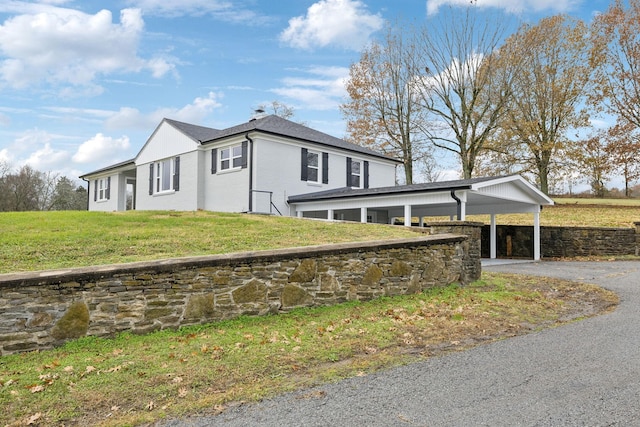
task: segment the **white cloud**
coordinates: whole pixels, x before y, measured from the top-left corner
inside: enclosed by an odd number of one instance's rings
[[[551,10],[559,12],[565,12],[579,5],[582,0],[477,0],[475,4],[479,7],[490,7],[503,9],[507,12],[517,14],[527,11],[532,11],[537,12],[545,10]],[[437,13],[440,7],[448,5],[453,6],[468,6],[471,0],[427,0],[427,12],[429,16]]]
[[[122,72],[138,72],[149,69],[154,77],[160,77],[173,70],[172,64],[161,58],[142,59],[136,53],[144,26],[140,9],[123,9],[120,14],[120,23],[114,23],[111,12],[104,9],[93,15],[70,9],[51,7],[41,7],[40,11],[13,16],[0,25],[0,59],[0,80],[15,88],[24,88],[42,82],[59,85],[87,86],[90,93],[98,93],[102,90],[93,83],[96,76]],[[80,89],[86,95],[87,89]]]
[[[99,133],[95,135],[95,136],[84,142],[78,147],[77,152],[73,155],[72,160],[76,163],[89,163],[101,160],[105,161],[120,157],[120,153],[127,150],[130,146],[129,138],[125,136],[115,139]]]
[[[38,129],[31,129],[24,132],[18,137],[13,142],[8,149],[4,149],[4,156],[5,160],[18,167],[28,165],[37,170],[44,171],[55,169],[62,167],[68,163],[70,156],[68,151],[54,147],[53,142],[57,140],[66,139],[66,137],[54,134]]]
[[[10,164],[12,159],[11,158],[9,155],[9,151],[5,148],[5,149],[0,150],[0,164],[4,163],[2,162]]]
[[[199,123],[211,112],[222,105],[218,100],[220,95],[210,91],[207,97],[198,97],[191,103],[186,105],[180,109],[172,108],[161,108],[147,114],[143,114],[137,108],[124,107],[107,119],[106,126],[109,129],[148,129],[154,127],[165,117],[181,121],[193,123]]]
[[[371,34],[381,29],[384,24],[383,18],[378,14],[372,14],[368,12],[365,4],[358,0],[321,0],[308,8],[306,16],[298,16],[289,20],[289,26],[280,35],[280,40],[296,48],[309,49],[333,45],[347,49],[358,50],[367,43]]]
[[[46,171],[54,169],[67,163],[70,155],[67,151],[54,149],[52,147],[50,142],[45,142],[41,148],[32,153],[28,159],[24,163],[29,165],[35,169],[41,171]]]
[[[285,86],[280,88],[272,89],[272,92],[285,97],[293,99],[303,104],[304,108],[315,110],[329,110],[337,108],[346,94],[345,83],[350,69],[343,67],[316,67],[306,70],[307,75],[311,73],[312,77],[287,77],[282,80]]]

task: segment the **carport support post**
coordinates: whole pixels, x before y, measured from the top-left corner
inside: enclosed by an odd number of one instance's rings
[[[538,204],[537,209],[534,213],[534,234],[533,238],[534,242],[534,260],[539,261],[541,257],[540,236],[540,207]]]
[[[363,223],[366,223],[367,221],[367,208],[365,207],[363,207],[359,210],[361,211],[360,214],[361,219],[359,220]]]
[[[332,209],[328,209],[327,214],[327,218],[329,221],[333,221],[334,219],[334,210]]]
[[[405,205],[404,208],[404,225],[409,227],[412,225],[411,220],[412,217],[411,212],[411,205]]]
[[[490,259],[494,259],[497,258],[497,248],[496,250],[497,242],[497,234],[496,215],[491,213],[490,220]]]

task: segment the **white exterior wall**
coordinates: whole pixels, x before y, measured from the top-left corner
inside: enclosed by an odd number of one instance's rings
[[[214,148],[218,150],[218,163],[220,158],[220,150],[230,146],[241,144],[245,140],[244,137],[238,137],[226,141],[222,143],[207,146],[204,152],[203,162],[204,166],[203,172],[203,191],[204,205],[203,209],[211,211],[228,212],[247,212],[249,209],[249,167],[236,169],[222,170],[218,166],[215,174],[211,174],[211,152]]]
[[[109,212],[118,210],[119,205],[122,205],[124,210],[124,202],[120,203],[121,194],[118,188],[126,186],[124,176],[117,174],[113,174],[111,175],[102,175],[91,179],[88,186],[89,206],[89,211],[102,211]],[[110,198],[107,200],[94,200],[96,181],[99,179],[107,179],[110,178]]]
[[[346,187],[346,172],[347,156],[354,160],[369,161],[369,187],[395,186],[395,163],[376,159],[361,155],[342,152],[332,148],[300,143],[292,143],[285,140],[269,139],[258,137],[254,139],[254,150],[255,156],[253,177],[254,184],[252,189],[273,192],[273,202],[283,215],[288,215],[290,211],[287,201],[289,196]],[[329,171],[329,177],[327,185],[321,182],[322,164],[319,165],[319,183],[305,181],[301,180],[301,151],[303,147],[311,151],[328,153]],[[269,212],[268,195],[254,192],[253,210],[259,212]]]
[[[151,136],[136,158],[136,165],[148,164],[166,158],[178,156],[196,150],[199,144],[166,122],[163,121]]]
[[[201,207],[198,203],[201,187],[198,176],[199,155],[198,151],[199,145],[191,139],[166,122],[162,122],[139,153],[136,159],[137,172],[136,183],[137,187],[136,210],[176,210],[183,211],[196,210]],[[170,191],[149,195],[149,164],[176,157],[180,157],[180,182],[179,191]]]
[[[197,168],[198,164],[198,150],[193,152],[180,154],[180,168],[179,191],[171,191],[149,194],[149,176],[150,172],[149,163],[141,164],[137,166],[137,179],[136,210],[168,210],[189,211],[198,209],[198,192],[199,190]],[[159,158],[158,160],[162,160],[165,158]]]

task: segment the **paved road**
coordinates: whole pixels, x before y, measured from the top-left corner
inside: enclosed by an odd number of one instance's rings
[[[621,300],[619,308],[614,312],[561,327],[498,342],[463,352],[437,357],[418,363],[301,392],[288,394],[257,404],[239,406],[218,416],[169,422],[165,426],[402,426],[640,426],[640,262],[544,262],[486,267],[486,270],[554,276],[599,284],[618,293]]]

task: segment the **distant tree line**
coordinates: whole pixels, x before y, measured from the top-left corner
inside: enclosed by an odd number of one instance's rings
[[[446,151],[458,158],[462,178],[519,173],[535,181],[544,193],[552,193],[560,184],[579,180],[589,184],[595,196],[606,192],[606,181],[615,175],[624,178],[625,195],[630,197],[634,182],[640,181],[640,71],[640,0],[613,0],[607,11],[597,15],[590,24],[563,14],[547,17],[534,24],[528,23],[509,29],[503,17],[478,12],[476,3],[471,1],[464,13],[453,7],[413,26],[402,22],[390,25],[381,39],[364,48],[359,60],[352,64],[346,85],[348,97],[340,107],[347,124],[347,140],[382,151],[403,160],[406,184],[433,179],[437,156]],[[593,121],[608,122],[610,117],[616,122],[608,129],[593,129]],[[420,178],[413,172],[417,164],[421,170]]]
[[[0,162],[0,212],[23,211],[81,210],[87,210],[87,189],[83,186],[77,185],[69,178],[54,173],[38,171],[27,165],[13,171],[9,164],[5,162]]]

